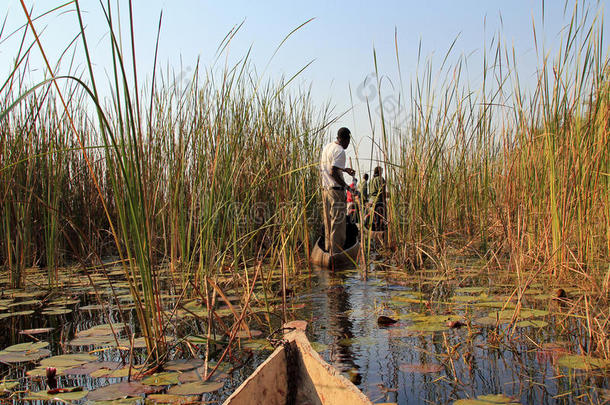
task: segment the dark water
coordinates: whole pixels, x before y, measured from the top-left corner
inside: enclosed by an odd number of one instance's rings
[[[464,322],[490,310],[472,309],[471,305],[446,305],[440,300],[428,306],[425,301],[431,297],[438,299],[451,292],[453,283],[448,279],[422,285],[401,286],[385,280],[382,272],[365,280],[358,272],[334,275],[319,271],[310,293],[301,298],[311,306],[311,338],[329,346],[322,356],[342,371],[374,402],[397,402],[401,404],[426,404],[449,403],[461,398],[473,398],[487,394],[503,394],[516,402],[536,404],[579,403],[603,403],[608,400],[608,376],[600,372],[596,375],[555,366],[556,353],[539,348],[545,343],[561,341],[566,350],[580,343],[578,324],[572,325],[561,334],[553,324],[559,316],[546,315],[548,326],[541,328],[524,327],[513,330],[506,325],[496,328],[476,325],[475,322],[460,328],[433,332],[413,332],[406,329],[414,322],[401,316],[413,312],[461,316]],[[380,327],[377,323],[378,316],[383,314],[403,319],[390,327]],[[396,296],[408,296],[411,291],[420,298],[420,302],[403,303],[395,300]]]
[[[497,313],[495,322],[490,322],[490,316],[502,302],[515,302],[510,296],[514,283],[478,272],[442,274],[432,270],[397,278],[390,277],[393,273],[383,270],[372,272],[365,279],[359,271],[337,272],[315,271],[299,279],[292,287],[294,294],[289,300],[288,320],[303,319],[309,321],[308,336],[322,356],[346,375],[374,402],[395,402],[401,404],[442,404],[489,394],[503,394],[502,400],[526,404],[599,404],[608,402],[609,394],[608,372],[571,369],[560,365],[557,359],[564,354],[585,351],[590,344],[582,321],[566,315],[566,310],[549,299],[544,287],[534,285],[522,299],[522,315],[526,322],[541,322],[516,327]],[[53,355],[82,350],[89,351],[96,347],[73,348],[66,344],[77,332],[109,321],[100,311],[79,309],[84,306],[97,303],[86,281],[71,278],[73,283],[51,298],[44,296],[43,300],[74,298],[77,304],[65,304],[74,312],[60,315],[43,315],[44,304],[34,304],[33,315],[0,318],[0,348],[33,340],[17,332],[30,328],[52,327],[53,332],[35,337],[49,342]],[[203,395],[205,400],[219,402],[228,396],[271,352],[263,350],[236,350],[229,355],[230,363],[223,367],[225,385],[219,392]],[[26,371],[35,367],[31,362],[14,365],[0,365],[0,378],[21,380],[20,390],[45,390],[45,380],[25,377]],[[90,390],[120,381],[124,378],[60,377],[60,386],[80,386]],[[198,321],[181,319],[171,324],[166,334],[181,338],[188,335],[205,334],[205,325]],[[114,304],[110,321],[137,325],[134,311],[129,309],[130,300],[118,276],[115,287],[123,294],[123,317]],[[266,326],[253,320],[252,328],[260,328],[264,336],[281,325],[281,310],[277,305],[272,314],[258,315],[259,321],[272,323]],[[120,361],[127,353],[112,348],[94,352],[104,361]],[[179,358],[192,356],[185,345],[179,343],[172,346],[171,356]],[[396,324],[383,327],[376,322],[381,314],[399,320]],[[134,350],[134,363],[142,363],[145,358],[144,349]],[[167,303],[172,304],[179,295],[176,291],[168,291]],[[3,400],[8,403],[23,403],[21,394]],[[106,294],[111,305],[109,286],[102,283],[97,288]],[[465,326],[451,329],[446,323],[457,321]],[[21,297],[13,302],[26,301],[32,297]],[[5,288],[0,299],[10,296]],[[15,310],[5,307],[0,313]],[[213,356],[219,357],[221,347]]]

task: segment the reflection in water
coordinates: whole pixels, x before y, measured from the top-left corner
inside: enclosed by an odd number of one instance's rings
[[[450,404],[459,399],[474,399],[481,395],[502,395],[502,399],[516,402],[548,404],[559,403],[571,404],[582,403],[579,398],[590,398],[589,403],[604,403],[604,394],[609,389],[610,379],[587,374],[567,373],[556,365],[556,355],[541,356],[540,345],[550,341],[563,341],[562,347],[578,347],[578,336],[584,334],[580,330],[571,336],[558,334],[553,328],[519,328],[510,336],[507,324],[499,325],[498,330],[477,323],[490,313],[490,308],[468,298],[472,295],[461,293],[455,301],[455,284],[448,280],[431,280],[411,285],[401,285],[373,274],[364,281],[357,272],[337,273],[318,271],[310,290],[298,298],[311,304],[304,318],[311,318],[311,339],[329,346],[322,356],[341,371],[348,375],[373,402],[394,402],[401,405],[422,404]],[[443,328],[431,331],[411,330],[415,315],[432,318],[441,316],[440,324],[446,326],[444,315],[458,315],[471,322],[468,327],[459,329]],[[376,317],[381,314],[394,316],[399,322],[388,327],[379,327]],[[501,297],[504,290],[496,289],[493,293]],[[546,317],[552,325],[553,314]],[[538,300],[528,304],[534,306]]]
[[[326,271],[320,271],[320,287],[326,291],[328,324],[328,331],[332,338],[330,345],[331,351],[330,362],[341,371],[348,373],[353,383],[357,385],[361,384],[361,376],[358,371],[359,367],[354,360],[354,355],[351,342],[354,337],[353,330],[353,325],[349,315],[351,308],[349,289],[345,282],[345,275]]]

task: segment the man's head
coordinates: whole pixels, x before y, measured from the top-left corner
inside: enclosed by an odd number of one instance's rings
[[[382,175],[383,171],[382,167],[380,166],[376,166],[378,167],[375,167],[374,171],[374,175],[375,177],[380,176]]]
[[[337,135],[337,141],[345,150],[349,146],[351,137],[351,133],[349,129],[345,127],[342,127],[338,130]]]
[[[368,173],[365,173],[363,176],[364,181],[368,181],[369,177]]]

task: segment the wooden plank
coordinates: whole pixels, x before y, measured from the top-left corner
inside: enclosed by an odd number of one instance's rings
[[[283,346],[280,346],[250,375],[224,403],[224,405],[285,405],[287,392],[286,363],[285,352]]]

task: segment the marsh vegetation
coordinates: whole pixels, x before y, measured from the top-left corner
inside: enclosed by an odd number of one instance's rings
[[[197,67],[187,85],[156,66],[148,83],[137,75],[133,36],[120,36],[113,7],[104,6],[113,58],[111,77],[96,77],[78,2],[71,2],[51,12],[71,8],[82,30],[61,56],[65,61],[47,61],[43,67],[28,64],[32,52],[45,54],[33,16],[24,8],[27,21],[20,31],[0,34],[22,37],[22,45],[0,87],[0,323],[7,332],[0,338],[1,390],[9,401],[138,401],[179,402],[223,399],[263,359],[282,322],[302,317],[312,321],[311,334],[321,353],[348,374],[372,400],[406,403],[477,400],[553,403],[601,403],[608,400],[610,357],[610,69],[601,21],[578,7],[556,56],[540,48],[541,61],[533,89],[522,84],[514,54],[497,36],[485,49],[480,88],[470,87],[466,58],[451,66],[418,59],[418,75],[394,87],[397,114],[384,113],[384,104],[370,107],[381,112],[371,147],[388,178],[388,231],[383,243],[365,244],[357,269],[333,276],[309,267],[307,257],[321,227],[317,163],[320,148],[336,120],[328,106],[314,106],[309,91],[297,88],[292,77],[269,80],[258,76],[247,55],[234,66]],[[61,69],[74,54],[84,55],[85,70]],[[375,57],[378,101],[387,87]],[[47,80],[31,84],[28,71],[43,68]],[[220,56],[239,32],[236,27],[218,47]],[[383,329],[375,321],[381,314],[399,321]],[[400,44],[396,43],[396,66],[401,69]],[[58,377],[47,376],[51,366]]]

